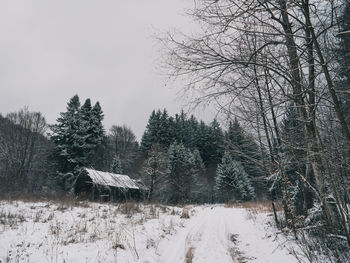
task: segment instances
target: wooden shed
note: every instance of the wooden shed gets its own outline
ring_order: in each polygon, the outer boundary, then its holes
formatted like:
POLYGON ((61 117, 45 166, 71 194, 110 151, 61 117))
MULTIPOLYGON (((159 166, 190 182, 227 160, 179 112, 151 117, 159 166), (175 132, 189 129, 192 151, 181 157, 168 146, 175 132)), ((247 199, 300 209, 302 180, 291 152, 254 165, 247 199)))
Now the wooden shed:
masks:
POLYGON ((132 180, 129 176, 125 175, 111 173, 94 170, 95 169, 84 168, 80 173, 77 178, 74 184, 74 191, 76 195, 93 200, 108 201, 126 200, 131 199, 138 200, 143 199, 146 194, 148 190, 143 184, 140 180, 132 180))

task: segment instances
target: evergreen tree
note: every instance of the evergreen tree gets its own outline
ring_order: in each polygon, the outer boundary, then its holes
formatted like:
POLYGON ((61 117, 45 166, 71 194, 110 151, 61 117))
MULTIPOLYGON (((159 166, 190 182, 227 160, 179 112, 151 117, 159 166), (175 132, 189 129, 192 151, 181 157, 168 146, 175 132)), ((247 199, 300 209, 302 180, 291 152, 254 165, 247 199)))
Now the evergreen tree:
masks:
POLYGON ((344 8, 341 14, 338 19, 339 25, 339 32, 338 36, 340 41, 339 41, 337 49, 336 56, 338 63, 338 77, 336 81, 336 85, 337 95, 339 98, 341 103, 341 107, 347 122, 350 126, 350 97, 349 93, 350 85, 350 27, 350 0, 344 0, 344 8))
POLYGON ((88 166, 92 167, 97 170, 102 171, 109 171, 111 166, 112 161, 114 157, 114 153, 110 147, 110 143, 107 136, 104 136, 102 141, 94 150, 93 148, 93 153, 88 164, 88 166))
POLYGON ((198 168, 197 164, 195 163, 196 159, 194 157, 192 152, 181 143, 175 142, 169 146, 168 155, 169 160, 168 167, 166 175, 167 183, 167 189, 168 199, 170 203, 188 202, 192 199, 191 195, 191 191, 195 180, 196 175, 196 171, 198 168))
POLYGON ((105 131, 102 122, 104 118, 103 112, 99 102, 97 101, 93 107, 91 113, 90 126, 91 124, 91 133, 89 133, 91 143, 96 146, 97 145, 101 144, 103 140, 105 135, 105 131))
POLYGON ((192 150, 197 148, 199 137, 198 139, 199 124, 196 118, 192 115, 191 116, 187 122, 186 132, 187 136, 186 144, 188 148, 192 149, 192 150))
POLYGON ((167 138, 168 134, 167 129, 167 112, 164 110, 163 114, 159 109, 157 112, 154 109, 150 117, 145 131, 141 140, 141 150, 146 153, 150 149, 152 145, 156 143, 160 144, 164 146, 168 146, 169 139, 167 138))
POLYGON ((350 79, 350 34, 348 33, 350 29, 350 1, 346 0, 344 0, 344 8, 341 15, 338 19, 339 19, 339 32, 340 30, 338 37, 340 38, 340 42, 338 46, 338 60, 340 67, 340 75, 347 79, 347 85, 349 85, 350 79))
POLYGON ((209 148, 210 154, 210 158, 212 163, 217 164, 220 162, 223 155, 223 140, 224 142, 223 132, 217 120, 215 118, 211 123, 209 129, 208 135, 208 139, 210 143, 209 148))
POLYGON ((176 140, 177 133, 178 133, 174 117, 170 116, 168 119, 167 123, 168 125, 168 130, 169 138, 168 142, 169 142, 168 146, 176 140))
MULTIPOLYGON (((280 124, 280 129, 281 137, 284 142, 282 146, 281 150, 285 165, 284 168, 291 186, 287 189, 293 197, 292 201, 295 209, 294 211, 299 214, 305 212, 313 206, 313 195, 308 186, 303 186, 297 173, 301 174, 305 174, 307 163, 306 153, 304 145, 305 140, 304 137, 302 124, 299 120, 298 111, 294 104, 288 105, 284 116, 280 124)), ((314 179, 311 170, 306 176, 312 186, 314 179)), ((283 192, 279 184, 275 184, 275 188, 280 195, 283 192)))
POLYGON ((215 118, 210 125, 211 126, 206 125, 202 120, 199 124, 195 124, 191 131, 196 131, 196 137, 194 140, 197 148, 201 156, 206 167, 211 166, 216 166, 221 160, 223 152, 224 140, 223 132, 219 124, 215 118))
POLYGON ((193 201, 201 203, 211 201, 209 200, 208 199, 208 181, 206 177, 205 176, 205 166, 198 150, 196 149, 191 152, 191 158, 190 163, 192 163, 192 171, 191 171, 194 178, 193 186, 191 190, 191 198, 193 201))
POLYGON ((288 165, 287 170, 294 174, 296 170, 302 174, 305 169, 306 157, 306 153, 304 147, 304 142, 305 142, 302 123, 299 120, 298 112, 296 107, 292 104, 288 105, 284 116, 280 124, 281 138, 285 143, 283 146, 282 151, 285 159, 288 159, 288 165))
POLYGON ((155 121, 156 115, 155 110, 153 110, 150 116, 145 130, 143 135, 141 139, 141 150, 145 153, 151 148, 152 142, 154 139, 154 134, 153 127, 156 120, 155 121))
POLYGON ((85 137, 85 151, 87 162, 87 166, 103 169, 104 158, 106 157, 104 151, 106 148, 101 144, 106 143, 105 136, 105 132, 102 123, 104 116, 101 108, 99 102, 96 102, 94 106, 92 107, 89 97, 82 106, 80 110, 81 120, 81 125, 80 134, 85 137))
POLYGON ((228 143, 228 149, 233 152, 237 161, 241 162, 248 174, 252 177, 257 177, 262 175, 261 170, 257 164, 261 159, 261 155, 259 147, 253 138, 246 134, 246 133, 239 123, 237 119, 233 122, 234 123, 230 122, 228 130, 226 134, 226 139, 228 143))
POLYGON ((182 110, 180 114, 175 114, 174 124, 175 126, 174 128, 176 131, 174 139, 174 141, 180 142, 187 146, 187 136, 190 135, 186 132, 187 124, 187 117, 183 110, 182 110))
POLYGON ((157 142, 161 145, 168 147, 171 143, 173 141, 172 134, 171 128, 169 122, 169 117, 168 113, 165 108, 160 116, 159 124, 157 130, 157 142))
POLYGON ((66 112, 62 112, 57 120, 57 124, 50 126, 52 132, 51 139, 56 144, 56 156, 58 167, 58 174, 61 179, 62 184, 66 190, 71 190, 72 184, 79 173, 81 168, 85 166, 91 166, 91 162, 90 162, 93 152, 103 139, 103 128, 102 124, 103 114, 98 102, 91 110, 91 102, 89 99, 85 101, 84 105, 80 107, 79 97, 76 94, 68 103, 66 112))
POLYGON ((250 179, 255 181, 254 186, 258 193, 265 194, 266 192, 265 182, 260 178, 264 178, 266 175, 261 165, 262 161, 261 150, 258 145, 252 137, 248 135, 238 122, 236 117, 234 121, 229 123, 229 127, 225 135, 226 143, 226 150, 232 153, 235 160, 239 162, 244 168, 250 179))
POLYGON ((81 119, 84 123, 85 121, 84 125, 86 125, 90 122, 92 113, 92 108, 91 101, 88 97, 88 99, 86 99, 84 104, 82 105, 80 109, 81 119))
POLYGON ((197 143, 196 147, 198 150, 202 158, 205 165, 206 166, 208 166, 211 161, 211 155, 209 150, 209 146, 210 144, 208 138, 209 137, 208 133, 209 133, 207 125, 202 121, 200 121, 197 134, 197 143))
POLYGON ((255 198, 255 192, 252 186, 248 176, 243 167, 239 162, 235 161, 229 153, 225 152, 221 162, 218 166, 217 170, 217 174, 215 188, 217 196, 219 201, 240 200, 250 200, 255 198))
POLYGON ((175 114, 175 117, 170 117, 165 109, 164 109, 162 113, 159 109, 158 111, 153 111, 150 117, 147 125, 146 130, 143 135, 141 142, 141 150, 146 153, 150 148, 152 144, 159 144, 164 147, 168 148, 170 144, 176 141, 184 144, 187 148, 194 149, 197 147, 198 137, 197 133, 199 128, 198 122, 194 116, 190 116, 189 120, 183 110, 180 114, 175 114))
POLYGON ((65 189, 69 190, 71 185, 74 180, 74 172, 76 172, 80 166, 84 165, 85 161, 85 157, 82 148, 84 140, 80 135, 80 117, 79 119, 80 104, 78 95, 74 95, 68 103, 66 112, 62 112, 57 120, 57 124, 50 126, 52 132, 51 139, 56 145, 56 152, 58 167, 59 180, 65 189))
POLYGON ((83 144, 84 149, 82 149, 83 153, 86 154, 86 160, 91 159, 92 149, 95 147, 93 135, 93 130, 94 128, 91 122, 92 122, 92 111, 91 100, 88 98, 82 106, 81 106, 79 114, 80 114, 80 128, 78 132, 81 137, 85 137, 85 141, 84 146, 83 144))
POLYGON ((119 174, 123 174, 122 164, 120 159, 119 155, 115 155, 112 161, 112 162, 110 169, 111 174, 112 173, 119 174))

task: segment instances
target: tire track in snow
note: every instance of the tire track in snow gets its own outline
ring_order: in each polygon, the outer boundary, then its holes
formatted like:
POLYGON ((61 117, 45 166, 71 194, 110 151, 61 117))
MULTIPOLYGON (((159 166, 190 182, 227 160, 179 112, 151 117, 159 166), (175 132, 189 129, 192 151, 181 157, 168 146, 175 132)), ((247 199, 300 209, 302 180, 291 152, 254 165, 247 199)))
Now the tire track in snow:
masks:
POLYGON ((150 260, 140 262, 147 263, 213 263, 243 263, 247 262, 256 263, 296 263, 297 261, 293 256, 288 253, 288 249, 281 247, 281 244, 275 240, 266 238, 266 231, 261 223, 257 225, 253 220, 247 218, 247 213, 244 209, 236 208, 227 208, 220 206, 203 206, 195 208, 197 213, 189 219, 184 219, 184 228, 178 228, 176 233, 162 240, 157 247, 156 255, 150 260), (186 261, 186 254, 192 246, 193 247, 191 260, 186 261))
POLYGON ((159 244, 157 252, 161 254, 156 262, 159 263, 170 262, 175 263, 180 262, 182 263, 186 261, 186 254, 189 248, 193 246, 195 254, 196 246, 196 242, 200 242, 201 236, 201 230, 206 223, 208 219, 206 216, 202 216, 200 211, 196 216, 192 217, 187 223, 184 228, 180 229, 176 234, 172 236, 167 240, 165 240, 159 244))
POLYGON ((158 249, 159 257, 155 262, 160 263, 168 262, 171 263, 181 263, 186 262, 186 254, 192 247, 192 263, 210 263, 217 262, 224 263, 233 261, 230 251, 230 243, 228 230, 229 218, 225 218, 217 215, 214 209, 209 208, 211 207, 205 207, 197 210, 197 215, 191 217, 183 229, 181 229, 167 240, 162 241, 159 245, 158 249))
POLYGON ((202 263, 217 262, 224 263, 233 261, 231 256, 230 249, 231 245, 229 227, 231 223, 229 217, 223 216, 217 213, 216 209, 212 209, 208 207, 204 209, 204 215, 207 219, 206 224, 200 229, 202 238, 201 241, 196 244, 196 248, 193 260, 193 263, 202 263))

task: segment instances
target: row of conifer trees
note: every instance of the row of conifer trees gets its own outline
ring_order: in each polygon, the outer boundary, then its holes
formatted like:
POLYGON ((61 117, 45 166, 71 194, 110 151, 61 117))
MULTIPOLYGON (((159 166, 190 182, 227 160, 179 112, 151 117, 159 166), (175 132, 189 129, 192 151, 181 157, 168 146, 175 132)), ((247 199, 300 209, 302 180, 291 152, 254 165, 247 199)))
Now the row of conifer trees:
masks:
POLYGON ((229 123, 228 129, 224 131, 215 119, 208 125, 202 121, 198 121, 193 115, 189 117, 183 112, 174 116, 169 116, 166 110, 153 111, 150 116, 139 147, 136 137, 130 129, 124 126, 113 126, 107 133, 102 125, 103 113, 98 101, 93 107, 89 98, 81 106, 78 95, 76 95, 68 102, 66 111, 61 113, 56 124, 50 126, 50 140, 55 144, 54 151, 51 157, 54 162, 56 169, 55 179, 65 191, 71 191, 75 179, 83 167, 91 167, 99 170, 115 172, 121 174, 125 173, 135 178, 141 177, 150 189, 148 199, 174 203, 226 201, 231 200, 249 200, 255 198, 255 191, 260 195, 266 195, 266 189, 259 179, 265 175, 255 162, 260 158, 260 150, 254 139, 243 130, 236 119, 229 123))
MULTIPOLYGON (((134 178, 141 178, 149 188, 148 199, 174 203, 227 201, 232 200, 250 200, 256 198, 265 198, 271 195, 267 189, 267 173, 263 168, 262 156, 266 152, 247 131, 242 127, 237 119, 230 120, 224 130, 216 119, 207 124, 193 116, 189 116, 183 112, 170 117, 166 110, 154 110, 151 114, 139 145, 135 135, 129 127, 116 125, 106 131, 102 123, 104 116, 99 103, 91 104, 91 99, 86 99, 82 106, 77 94, 68 101, 66 110, 59 115, 56 124, 48 126, 48 136, 41 136, 42 140, 47 141, 45 151, 38 147, 34 147, 42 150, 27 155, 37 157, 41 167, 41 174, 46 174, 45 178, 35 180, 35 171, 20 171, 22 177, 26 179, 26 174, 31 178, 28 182, 40 182, 51 188, 71 192, 75 180, 82 167, 89 167, 99 170, 129 175, 134 178)), ((299 165, 305 157, 304 151, 286 147, 284 155, 293 157, 285 168, 293 184, 295 205, 299 205, 302 191, 299 181, 293 181, 293 174, 300 169, 305 169, 299 165)), ((295 109, 291 107, 281 122, 282 139, 302 143, 302 137, 295 109)), ((2 164, 4 181, 18 181, 19 177, 14 175, 16 171, 5 173, 14 169, 2 164)), ((39 114, 22 111, 16 114, 9 114, 8 118, 18 119, 39 114)), ((281 182, 276 181, 270 187, 273 194, 277 199, 281 191, 281 182)), ((44 135, 45 119, 41 117, 42 127, 40 133, 44 135)), ((11 184, 20 188, 26 188, 25 184, 11 184)), ((11 131, 2 127, 1 132, 6 135, 7 130, 11 131)), ((9 143, 9 139, 0 141, 1 144, 9 143)), ((24 151, 19 146, 17 152, 24 151)), ((17 126, 24 122, 18 120, 17 126)), ((25 165, 30 169, 32 164, 25 165)), ((40 132, 33 129, 34 133, 40 132)), ((12 123, 8 119, 6 123, 12 123)))

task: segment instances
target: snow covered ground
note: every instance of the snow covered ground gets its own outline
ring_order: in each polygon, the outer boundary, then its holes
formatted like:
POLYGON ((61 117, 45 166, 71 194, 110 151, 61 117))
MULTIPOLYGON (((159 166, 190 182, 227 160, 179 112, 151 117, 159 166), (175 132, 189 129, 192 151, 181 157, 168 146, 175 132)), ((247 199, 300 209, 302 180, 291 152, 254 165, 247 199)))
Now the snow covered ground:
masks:
POLYGON ((289 252, 297 249, 294 243, 274 234, 277 230, 267 224, 271 217, 268 213, 255 213, 243 208, 228 208, 220 205, 188 206, 184 208, 156 205, 146 205, 130 203, 118 205, 94 203, 64 204, 45 202, 23 202, 19 201, 9 202, 1 201, 0 206, 0 262, 98 262, 183 263, 221 263, 230 262, 293 263, 299 261, 289 252))

